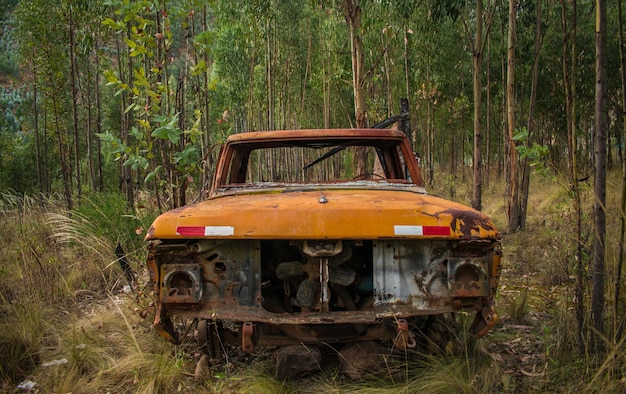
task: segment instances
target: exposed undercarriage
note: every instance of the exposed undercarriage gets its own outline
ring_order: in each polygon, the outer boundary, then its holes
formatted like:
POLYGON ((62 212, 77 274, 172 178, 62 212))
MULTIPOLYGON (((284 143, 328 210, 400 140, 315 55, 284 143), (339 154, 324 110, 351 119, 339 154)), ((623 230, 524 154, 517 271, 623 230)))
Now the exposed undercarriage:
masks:
POLYGON ((178 342, 178 334, 168 318, 173 315, 200 318, 199 343, 217 351, 215 342, 211 348, 212 335, 220 335, 220 340, 239 346, 250 353, 257 346, 278 346, 296 343, 309 344, 391 339, 396 347, 414 346, 414 335, 408 327, 413 318, 446 313, 475 310, 478 314, 473 327, 474 334, 481 335, 492 326, 497 318, 490 302, 496 283, 489 283, 494 259, 499 259, 499 244, 488 241, 400 240, 315 240, 308 241, 270 240, 206 240, 197 241, 155 242, 151 244, 149 261, 160 275, 152 280, 160 301, 155 323, 162 333, 173 342, 178 342))

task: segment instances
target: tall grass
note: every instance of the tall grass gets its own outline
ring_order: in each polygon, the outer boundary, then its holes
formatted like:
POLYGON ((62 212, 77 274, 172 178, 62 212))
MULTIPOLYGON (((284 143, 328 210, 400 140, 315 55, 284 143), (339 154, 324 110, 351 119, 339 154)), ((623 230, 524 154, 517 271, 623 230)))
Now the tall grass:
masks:
MULTIPOLYGON (((37 377, 39 386, 53 392, 61 381, 64 388, 74 382, 80 387, 80 380, 90 375, 89 381, 104 368, 115 363, 118 356, 103 349, 111 349, 111 335, 102 338, 97 325, 95 331, 82 323, 78 326, 77 320, 86 315, 97 316, 109 302, 107 294, 116 297, 124 282, 119 279, 124 277, 116 261, 114 247, 118 242, 127 246, 134 255, 129 257, 139 270, 140 249, 143 236, 136 230, 145 224, 135 216, 127 215, 124 199, 113 195, 92 195, 93 200, 84 200, 81 206, 72 212, 62 209, 63 204, 54 197, 38 199, 7 193, 0 195, 0 258, 0 342, 0 387, 11 387, 27 376, 37 377), (68 360, 65 364, 42 367, 49 360, 68 360)), ((143 306, 135 299, 133 309, 143 306)), ((142 300, 147 306, 151 300, 142 300)))

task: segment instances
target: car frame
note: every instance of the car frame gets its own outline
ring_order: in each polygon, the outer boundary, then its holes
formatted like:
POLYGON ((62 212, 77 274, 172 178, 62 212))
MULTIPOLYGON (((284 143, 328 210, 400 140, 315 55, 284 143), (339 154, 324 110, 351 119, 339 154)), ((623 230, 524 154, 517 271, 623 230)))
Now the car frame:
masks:
POLYGON ((474 311, 475 317, 469 332, 478 337, 485 335, 499 319, 493 305, 501 268, 501 238, 492 221, 480 211, 427 194, 411 143, 403 132, 390 129, 312 129, 231 134, 221 148, 209 197, 204 201, 169 211, 156 219, 147 234, 148 248, 147 266, 156 300, 155 328, 172 343, 180 343, 184 330, 174 323, 173 317, 197 321, 196 340, 210 357, 220 357, 228 343, 250 353, 260 346, 286 346, 292 344, 334 344, 369 340, 390 341, 393 347, 403 349, 416 346, 417 331, 427 322, 443 315, 474 311), (359 150, 367 157, 365 174, 356 174, 354 162, 359 150), (282 162, 266 174, 266 149, 282 162), (349 169, 337 170, 345 163, 349 169))

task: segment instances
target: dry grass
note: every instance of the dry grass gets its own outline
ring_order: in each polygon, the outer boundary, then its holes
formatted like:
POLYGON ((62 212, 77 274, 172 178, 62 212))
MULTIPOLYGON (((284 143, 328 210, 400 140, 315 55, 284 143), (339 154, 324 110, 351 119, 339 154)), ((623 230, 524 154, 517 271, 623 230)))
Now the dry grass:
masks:
POLYGON ((76 329, 76 320, 86 311, 98 307, 104 302, 103 295, 116 293, 122 284, 111 241, 96 232, 91 220, 78 212, 53 211, 60 205, 53 200, 39 200, 7 194, 0 197, 0 238, 3 246, 0 250, 0 302, 0 329, 4 333, 0 338, 0 352, 6 356, 0 365, 0 388, 8 389, 27 376, 37 377, 39 387, 48 387, 47 391, 58 391, 57 386, 66 387, 74 380, 79 381, 92 373, 99 372, 108 361, 116 361, 118 357, 106 355, 107 341, 95 346, 89 346, 84 327, 76 329), (42 367, 48 360, 68 360, 65 364, 42 367), (66 371, 60 377, 60 371, 66 371))

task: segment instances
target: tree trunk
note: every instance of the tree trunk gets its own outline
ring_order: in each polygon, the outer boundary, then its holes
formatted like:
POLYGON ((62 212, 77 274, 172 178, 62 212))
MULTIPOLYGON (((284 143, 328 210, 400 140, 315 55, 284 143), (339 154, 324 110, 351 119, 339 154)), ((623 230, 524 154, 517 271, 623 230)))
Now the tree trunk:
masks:
MULTIPOLYGON (((542 17, 542 0, 537 0, 536 13, 536 22, 534 48, 534 56, 532 72, 532 76, 530 100, 527 124, 528 138, 527 144, 531 145, 533 140, 534 128, 535 130, 534 119, 537 97, 537 92, 539 76, 539 65, 540 51, 542 43, 542 33, 541 29, 542 17)), ((526 221, 530 179, 530 166, 527 158, 523 162, 523 173, 521 185, 520 224, 520 228, 524 230, 526 221)))
POLYGON ((72 115, 73 123, 74 145, 75 174, 76 178, 77 198, 79 205, 82 195, 81 177, 80 164, 80 148, 78 120, 78 103, 77 74, 76 51, 74 32, 72 7, 70 4, 68 13, 70 50, 70 80, 72 99, 72 115))
POLYGON ((486 61, 487 65, 486 86, 486 109, 485 124, 486 146, 486 155, 485 164, 486 172, 483 176, 484 185, 489 185, 489 171, 491 167, 491 114, 492 110, 491 83, 491 55, 490 57, 491 49, 490 37, 487 37, 487 56, 486 61))
POLYGON ((330 126, 330 78, 328 69, 329 67, 326 61, 326 57, 322 55, 322 79, 323 101, 323 120, 324 128, 329 128, 330 126))
MULTIPOLYGON (((626 158, 620 155, 622 162, 622 186, 620 212, 620 226, 619 249, 618 260, 616 270, 616 277, 614 287, 614 315, 613 317, 615 334, 614 343, 618 343, 622 336, 624 326, 621 322, 618 326, 619 316, 619 305, 620 289, 622 285, 622 271, 624 255, 624 241, 626 229, 626 158)), ((621 93, 622 109, 622 141, 626 141, 626 59, 624 51, 622 8, 621 1, 617 1, 618 11, 618 27, 621 85, 622 89, 621 93)))
MULTIPOLYGON (((52 96, 56 132, 58 145, 59 159, 60 160, 66 204, 68 210, 73 209, 73 203, 71 187, 71 177, 70 170, 69 155, 67 152, 69 149, 64 141, 60 125, 58 102, 56 94, 54 92, 52 96)), ((50 76, 51 80, 55 80, 50 76)))
POLYGON ((43 177, 43 181, 45 194, 48 195, 51 191, 51 174, 50 167, 48 164, 48 140, 47 136, 48 124, 48 113, 45 104, 42 109, 42 117, 43 121, 42 132, 42 138, 43 150, 42 155, 43 177))
MULTIPOLYGON (((100 84, 99 51, 97 41, 94 41, 94 47, 95 75, 96 75, 95 80, 96 118, 96 132, 98 135, 102 132, 101 128, 102 124, 102 109, 100 93, 100 84)), ((101 192, 104 191, 104 182, 103 173, 102 156, 101 143, 100 138, 96 138, 97 170, 98 186, 97 190, 101 192)))
POLYGON ((435 181, 435 125, 437 124, 435 121, 435 100, 433 97, 432 101, 432 105, 429 104, 428 109, 430 111, 430 115, 427 116, 430 118, 430 123, 428 137, 428 174, 430 187, 432 187, 435 181))
MULTIPOLYGON (((186 105, 185 81, 188 79, 185 71, 188 67, 184 67, 181 71, 178 80, 178 84, 176 93, 175 108, 176 112, 179 114, 178 123, 179 130, 186 130, 186 115, 185 111, 186 105)), ((178 186, 178 197, 176 197, 177 207, 185 206, 187 202, 186 197, 186 192, 188 184, 187 179, 187 174, 182 174, 180 170, 176 167, 175 171, 176 177, 176 183, 178 186)), ((187 137, 184 133, 180 139, 177 151, 181 152, 184 150, 187 143, 187 137)))
POLYGON ((473 88, 474 110, 474 117, 473 168, 474 177, 473 178, 473 190, 472 207, 477 210, 481 210, 482 206, 482 154, 481 150, 482 144, 482 136, 481 113, 482 74, 483 44, 482 40, 483 18, 483 5, 482 0, 476 0, 476 24, 475 39, 473 47, 473 88))
MULTIPOLYGON (((364 67, 363 63, 364 57, 362 43, 362 39, 360 34, 361 22, 361 13, 360 0, 345 0, 343 4, 344 11, 344 15, 348 28, 351 46, 352 69, 353 79, 354 103, 356 127, 361 128, 366 127, 367 123, 367 116, 365 104, 364 77, 364 67)), ((367 172, 366 168, 367 162, 367 151, 361 147, 355 148, 355 162, 356 166, 355 173, 356 176, 367 172)))
POLYGON ((507 120, 509 143, 509 153, 510 165, 508 203, 509 221, 509 231, 514 232, 518 230, 520 226, 519 213, 518 173, 517 167, 518 165, 518 157, 515 142, 513 138, 515 127, 515 56, 516 34, 516 0, 509 0, 508 42, 507 65, 507 120))
MULTIPOLYGON (((122 57, 122 51, 119 36, 116 36, 116 50, 118 73, 120 80, 125 82, 128 86, 132 86, 132 60, 129 49, 126 51, 125 58, 122 57), (124 59, 126 62, 126 70, 124 66, 124 59)), ((122 193, 125 193, 128 207, 134 208, 134 196, 132 188, 132 181, 130 169, 120 163, 119 168, 120 173, 119 188, 122 193)), ((123 90, 120 95, 121 102, 120 119, 120 140, 128 144, 129 142, 130 114, 131 111, 125 112, 128 101, 128 94, 123 90)), ((130 27, 127 23, 127 38, 130 39, 130 27)))
MULTIPOLYGON (((92 113, 91 90, 91 68, 88 60, 85 66, 87 75, 86 82, 87 115, 85 124, 86 152, 86 159, 91 189, 94 193, 97 189, 97 182, 95 173, 94 162, 92 130, 92 113)), ((96 75, 96 85, 97 83, 97 73, 96 75)))
POLYGON ((585 271, 583 263, 582 234, 582 215, 581 200, 578 179, 576 120, 575 90, 576 56, 575 34, 576 30, 576 1, 572 1, 571 22, 572 28, 568 28, 567 8, 565 2, 561 0, 562 49, 563 84, 565 92, 567 133, 568 139, 568 162, 570 181, 570 188, 573 198, 573 208, 575 216, 577 275, 577 280, 575 292, 576 296, 576 310, 579 352, 583 354, 585 346, 585 312, 584 305, 585 271))
POLYGON ((393 104, 392 87, 392 83, 390 73, 391 65, 390 67, 391 62, 389 56, 389 44, 385 34, 383 43, 384 47, 384 65, 385 82, 386 96, 387 118, 391 117, 393 111, 392 108, 393 104))
POLYGON ((267 39, 266 54, 267 100, 267 130, 275 130, 275 111, 274 106, 275 102, 274 91, 274 84, 273 71, 274 65, 273 56, 274 58, 273 49, 273 30, 270 21, 272 20, 268 18, 266 26, 267 39))
POLYGON ((307 26, 307 60, 305 70, 305 74, 301 84, 301 89, 300 112, 300 116, 303 116, 305 112, 306 88, 310 77, 312 65, 312 41, 311 22, 309 19, 307 26))
MULTIPOLYGON (((410 36, 407 34, 408 32, 407 20, 405 19, 403 27, 404 33, 404 53, 405 88, 405 97, 410 100, 412 96, 410 89, 410 61, 409 56, 410 40, 410 36)), ((412 141, 413 144, 416 141, 412 141)))
MULTIPOLYGON (((506 103, 507 101, 507 92, 508 86, 505 84, 507 72, 506 61, 506 57, 503 52, 500 59, 501 63, 501 68, 502 92, 503 102, 501 107, 502 115, 502 121, 500 125, 502 142, 499 146, 500 151, 498 165, 498 178, 504 174, 504 177, 508 180, 510 180, 509 162, 507 159, 508 148, 511 145, 509 141, 507 121, 507 112, 508 108, 506 103)), ((504 37, 504 32, 501 33, 504 37)))
MULTIPOLYGON (((210 187, 210 183, 212 178, 213 160, 211 153, 210 119, 209 104, 208 68, 209 64, 208 50, 203 50, 203 60, 207 66, 207 70, 203 74, 202 100, 203 116, 203 134, 205 139, 203 144, 204 152, 204 157, 206 157, 206 163, 204 163, 204 180, 202 184, 205 185, 202 191, 203 197, 207 194, 210 187)), ((203 31, 207 31, 208 29, 207 23, 208 11, 206 3, 203 7, 202 27, 203 31)))
POLYGON ((39 126, 38 122, 39 114, 37 102, 38 96, 38 92, 37 88, 38 84, 38 76, 33 62, 33 110, 34 122, 35 144, 36 163, 37 171, 37 181, 40 198, 43 197, 44 191, 44 187, 43 182, 41 153, 39 130, 39 126))
POLYGON ((595 342, 597 349, 601 347, 601 336, 604 332, 604 318, 605 248, 606 219, 604 210, 606 199, 606 147, 607 125, 606 102, 607 92, 606 81, 606 59, 605 55, 606 43, 606 2, 602 0, 596 0, 596 28, 595 32, 596 50, 596 76, 594 138, 595 164, 594 199, 594 231, 592 278, 593 282, 591 306, 592 323, 597 333, 595 342))

